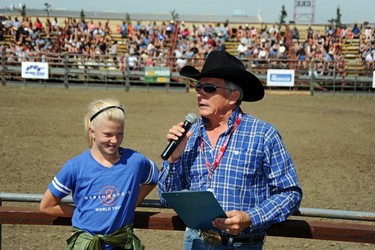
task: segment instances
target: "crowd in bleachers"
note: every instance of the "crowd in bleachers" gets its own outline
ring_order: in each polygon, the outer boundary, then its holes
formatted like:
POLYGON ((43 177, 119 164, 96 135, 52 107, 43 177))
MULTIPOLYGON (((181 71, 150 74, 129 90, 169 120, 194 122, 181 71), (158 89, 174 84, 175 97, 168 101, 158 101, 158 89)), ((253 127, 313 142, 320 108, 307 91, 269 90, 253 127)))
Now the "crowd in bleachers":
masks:
POLYGON ((30 17, 25 17, 22 21, 15 17, 14 18, 8 17, 3 23, 4 36, 11 36, 11 41, 7 44, 6 55, 8 61, 24 61, 22 60, 33 61, 38 59, 37 55, 45 55, 51 53, 58 53, 65 52, 69 54, 82 54, 86 58, 95 59, 97 55, 107 53, 109 44, 111 43, 111 39, 108 19, 104 24, 100 22, 96 24, 92 22, 87 23, 83 20, 78 22, 75 18, 66 18, 62 24, 58 19, 54 18, 52 23, 48 17, 43 25, 38 18, 33 22, 30 17))
POLYGON ((302 64, 306 62, 307 63, 313 59, 324 62, 320 64, 316 64, 317 71, 322 73, 333 68, 333 62, 337 62, 336 67, 336 71, 340 71, 344 70, 343 46, 347 45, 352 46, 354 45, 358 47, 358 59, 371 69, 373 68, 373 64, 366 64, 365 59, 367 55, 371 57, 372 61, 375 57, 374 42, 374 35, 365 36, 365 32, 374 33, 368 25, 365 29, 356 24, 352 27, 342 26, 328 26, 324 33, 319 32, 315 32, 309 27, 306 33, 306 37, 303 44, 295 43, 298 59, 302 64), (301 52, 297 52, 299 48, 301 52), (362 47, 364 50, 360 51, 362 47))
POLYGON ((132 70, 154 65, 167 66, 167 57, 172 55, 174 59, 174 66, 178 69, 189 63, 198 65, 207 55, 211 50, 225 50, 227 42, 231 41, 237 43, 235 54, 241 59, 252 61, 252 67, 265 66, 269 67, 286 68, 289 60, 296 60, 298 68, 307 69, 311 60, 316 60, 316 71, 321 74, 325 73, 334 68, 339 72, 344 70, 345 63, 342 53, 342 44, 353 44, 353 40, 359 40, 358 57, 368 69, 373 69, 375 56, 374 31, 370 25, 349 27, 343 26, 330 26, 323 32, 314 30, 310 27, 301 33, 295 25, 291 30, 291 39, 287 39, 286 29, 275 24, 258 28, 253 25, 231 25, 227 22, 212 24, 186 24, 182 21, 177 23, 173 20, 159 24, 152 22, 143 23, 138 21, 134 24, 125 20, 114 29, 109 19, 104 22, 85 21, 84 19, 66 18, 61 24, 58 18, 47 18, 43 24, 38 18, 33 19, 27 17, 8 17, 3 20, 1 26, 2 38, 11 37, 11 42, 5 44, 6 61, 11 62, 48 60, 48 53, 56 53, 60 55, 64 52, 68 54, 73 58, 83 58, 84 62, 110 61, 114 67, 124 69, 127 63, 132 70), (126 54, 119 53, 119 43, 126 44, 126 54), (177 35, 175 43, 172 43, 173 35, 177 35), (120 39, 115 39, 115 34, 120 35, 120 39), (301 38, 300 33, 306 34, 301 38), (170 47, 175 44, 174 48, 170 47))

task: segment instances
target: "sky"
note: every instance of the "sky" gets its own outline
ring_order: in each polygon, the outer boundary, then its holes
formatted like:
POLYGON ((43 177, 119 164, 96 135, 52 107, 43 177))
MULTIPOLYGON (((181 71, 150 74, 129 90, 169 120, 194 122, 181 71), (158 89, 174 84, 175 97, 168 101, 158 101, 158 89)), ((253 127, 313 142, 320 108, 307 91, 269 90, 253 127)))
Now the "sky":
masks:
MULTIPOLYGON (((226 15, 230 16, 234 13, 242 13, 251 16, 261 16, 263 22, 275 22, 279 20, 282 6, 284 5, 287 13, 286 21, 288 22, 293 19, 295 11, 294 6, 295 0, 182 0, 100 0, 0 0, 0 8, 8 7, 12 4, 17 7, 20 3, 24 3, 27 8, 40 9, 44 9, 47 2, 52 4, 52 14, 54 9, 94 11, 102 11, 124 13, 156 13, 170 14, 173 10, 180 15, 183 14, 208 15, 226 15)), ((342 23, 361 23, 368 20, 371 23, 375 23, 375 17, 374 13, 375 7, 375 0, 315 0, 315 23, 321 24, 328 23, 329 19, 336 18, 336 11, 339 6, 342 15, 341 19, 342 23)), ((296 13, 312 13, 312 8, 299 8, 296 13)))

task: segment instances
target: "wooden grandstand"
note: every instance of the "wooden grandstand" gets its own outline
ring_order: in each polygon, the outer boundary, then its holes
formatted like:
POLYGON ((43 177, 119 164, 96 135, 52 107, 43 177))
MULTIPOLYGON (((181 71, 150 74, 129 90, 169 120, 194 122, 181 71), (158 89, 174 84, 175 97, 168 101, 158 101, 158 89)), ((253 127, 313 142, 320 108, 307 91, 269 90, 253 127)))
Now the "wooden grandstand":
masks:
MULTIPOLYGON (((345 65, 346 75, 348 79, 359 79, 363 76, 368 76, 369 72, 365 68, 364 64, 358 55, 359 45, 359 41, 354 39, 352 43, 349 39, 346 42, 341 44, 342 50, 342 55, 345 61, 345 65)), ((116 19, 109 20, 111 32, 110 37, 112 43, 117 42, 118 46, 117 50, 119 55, 122 55, 128 52, 129 44, 128 45, 129 40, 126 38, 122 38, 121 34, 118 31, 119 26, 122 22, 122 20, 116 19)), ((91 62, 89 66, 99 70, 114 71, 114 75, 120 79, 124 78, 124 73, 121 73, 120 69, 114 65, 114 61, 110 53, 107 59, 107 63, 101 63, 93 65, 91 62)), ((173 58, 173 51, 176 45, 177 32, 175 32, 174 36, 169 42, 165 44, 164 50, 168 56, 168 64, 171 68, 173 73, 177 71, 173 58)), ((232 37, 225 42, 226 51, 235 56, 238 56, 237 48, 240 42, 238 38, 232 37)), ((251 62, 247 63, 247 58, 244 62, 250 70, 254 70, 259 77, 263 79, 267 73, 268 66, 263 67, 251 68, 251 62)), ((309 25, 291 24, 297 27, 300 33, 300 41, 304 41, 306 37, 306 31, 309 25)), ((326 25, 311 25, 314 31, 323 34, 325 34, 326 25)), ((274 24, 249 23, 248 26, 254 26, 259 30, 263 28, 269 27, 274 24)), ((13 35, 5 35, 4 40, 7 45, 13 41, 13 35)), ((101 22, 103 23, 109 19, 96 19, 86 18, 87 21, 101 22)), ((75 65, 71 65, 72 68, 84 69, 82 62, 75 65)), ((230 23, 231 26, 237 27, 240 25, 244 26, 246 23, 230 23)), ((285 32, 290 32, 290 28, 286 26, 282 26, 281 29, 285 32)), ((57 35, 52 32, 48 35, 51 39, 55 39, 57 35)), ((47 17, 38 17, 42 23, 45 23, 47 17)), ((150 22, 150 20, 142 20, 140 24, 144 25, 150 22)), ((294 43, 298 42, 293 38, 289 44, 291 50, 293 42, 294 43)), ((58 17, 59 22, 63 23, 66 17, 58 17)), ((161 20, 155 22, 159 25, 166 21, 161 20)), ((203 60, 198 64, 194 65, 199 68, 203 63, 203 60)), ((186 21, 185 25, 191 25, 194 23, 186 21)), ((29 16, 32 20, 36 20, 36 16, 29 16)), ((289 67, 295 69, 293 62, 289 67)), ((41 34, 45 37, 48 34, 41 34)), ((291 61, 296 59, 291 57, 291 61)), ((177 29, 178 22, 176 22, 176 27, 177 29)), ((213 25, 216 23, 210 23, 213 25)))

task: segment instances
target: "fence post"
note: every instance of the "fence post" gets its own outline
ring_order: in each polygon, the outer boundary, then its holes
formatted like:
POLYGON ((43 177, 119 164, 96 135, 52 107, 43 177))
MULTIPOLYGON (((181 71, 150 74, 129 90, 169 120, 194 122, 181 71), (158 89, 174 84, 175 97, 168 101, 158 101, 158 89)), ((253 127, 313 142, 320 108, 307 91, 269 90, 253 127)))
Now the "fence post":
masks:
POLYGON ((333 71, 333 92, 337 91, 336 90, 336 81, 337 73, 336 75, 337 65, 337 61, 336 58, 333 62, 333 68, 334 66, 333 71))
MULTIPOLYGON (((5 43, 3 40, 2 45, 2 60, 1 65, 2 63, 2 69, 1 78, 2 86, 6 86, 5 73, 5 55, 6 57, 5 50, 5 43)), ((0 242, 1 244, 1 240, 0 238, 0 242)), ((1 250, 1 246, 0 244, 0 248, 1 250)))
POLYGON ((190 78, 185 78, 187 79, 185 83, 186 87, 185 85, 186 89, 186 93, 189 93, 190 85, 190 78))
MULTIPOLYGON (((0 250, 2 249, 2 224, 0 224, 0 250)), ((2 200, 0 197, 0 208, 2 205, 2 200)))
POLYGON ((130 76, 129 78, 130 74, 129 61, 128 56, 126 56, 126 69, 125 84, 125 91, 128 92, 130 87, 130 76))
POLYGON ((313 96, 314 96, 314 84, 315 80, 314 71, 314 62, 315 64, 314 57, 311 61, 310 66, 310 70, 309 68, 310 74, 310 95, 313 96))
POLYGON ((68 73, 69 69, 68 64, 69 61, 68 56, 66 53, 64 56, 64 86, 67 90, 68 86, 68 73))
POLYGON ((88 86, 88 69, 86 65, 87 63, 87 58, 83 58, 83 75, 84 73, 83 77, 84 83, 86 86, 87 88, 88 86))

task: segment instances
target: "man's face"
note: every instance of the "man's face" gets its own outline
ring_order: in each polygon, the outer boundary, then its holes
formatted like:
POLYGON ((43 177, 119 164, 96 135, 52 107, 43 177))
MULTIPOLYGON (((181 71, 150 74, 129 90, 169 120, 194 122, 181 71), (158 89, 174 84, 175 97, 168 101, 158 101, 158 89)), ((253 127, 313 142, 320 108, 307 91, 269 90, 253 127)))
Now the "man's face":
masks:
POLYGON ((197 96, 199 112, 201 116, 209 119, 211 118, 223 116, 227 114, 232 108, 231 104, 234 104, 232 94, 235 92, 231 92, 227 87, 223 79, 217 78, 201 78, 198 84, 201 88, 197 90, 197 96), (210 90, 204 90, 204 86, 214 85, 217 88, 211 94, 210 90))

